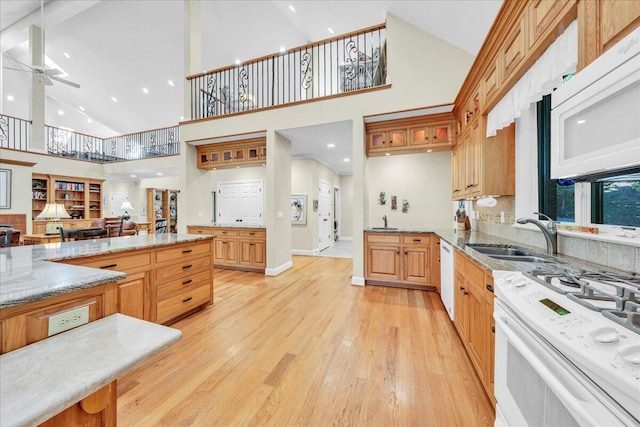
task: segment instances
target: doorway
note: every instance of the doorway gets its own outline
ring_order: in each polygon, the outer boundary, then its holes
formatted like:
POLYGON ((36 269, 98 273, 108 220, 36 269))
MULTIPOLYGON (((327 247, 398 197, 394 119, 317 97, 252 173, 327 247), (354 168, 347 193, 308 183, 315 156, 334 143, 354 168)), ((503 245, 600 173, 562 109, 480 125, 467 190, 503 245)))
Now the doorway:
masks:
POLYGON ((334 228, 334 241, 338 241, 340 236, 340 224, 341 220, 340 207, 341 207, 340 202, 340 187, 334 186, 333 200, 334 228))
POLYGON ((331 186, 329 182, 323 180, 319 180, 318 211, 319 224, 318 235, 319 250, 321 251, 330 246, 332 241, 331 200, 331 186))

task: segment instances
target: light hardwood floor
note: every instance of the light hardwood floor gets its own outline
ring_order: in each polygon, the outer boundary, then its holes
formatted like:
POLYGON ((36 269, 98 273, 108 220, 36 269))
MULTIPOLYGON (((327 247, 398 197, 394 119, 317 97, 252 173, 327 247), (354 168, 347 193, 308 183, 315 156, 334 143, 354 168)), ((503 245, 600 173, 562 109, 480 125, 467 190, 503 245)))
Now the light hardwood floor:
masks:
POLYGON ((215 305, 172 326, 183 331, 183 340, 119 381, 118 420, 120 426, 294 426, 488 426, 493 424, 494 415, 490 404, 455 331, 436 293, 373 286, 365 288, 350 286, 351 260, 338 258, 294 257, 294 268, 276 277, 225 270, 215 270, 215 305))

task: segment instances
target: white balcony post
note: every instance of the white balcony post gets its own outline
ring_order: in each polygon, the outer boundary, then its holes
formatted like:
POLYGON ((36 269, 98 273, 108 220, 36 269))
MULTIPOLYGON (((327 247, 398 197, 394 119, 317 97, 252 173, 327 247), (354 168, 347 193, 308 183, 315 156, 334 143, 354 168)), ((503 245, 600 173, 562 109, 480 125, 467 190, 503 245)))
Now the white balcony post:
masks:
MULTIPOLYGON (((31 84, 30 115, 32 121, 31 130, 31 140, 29 144, 31 150, 45 152, 45 125, 44 121, 45 117, 45 94, 44 81, 42 81, 37 73, 32 73, 31 84)), ((32 24, 29 28, 29 48, 30 52, 31 66, 35 66, 44 67, 44 55, 43 51, 44 37, 44 30, 32 24)))

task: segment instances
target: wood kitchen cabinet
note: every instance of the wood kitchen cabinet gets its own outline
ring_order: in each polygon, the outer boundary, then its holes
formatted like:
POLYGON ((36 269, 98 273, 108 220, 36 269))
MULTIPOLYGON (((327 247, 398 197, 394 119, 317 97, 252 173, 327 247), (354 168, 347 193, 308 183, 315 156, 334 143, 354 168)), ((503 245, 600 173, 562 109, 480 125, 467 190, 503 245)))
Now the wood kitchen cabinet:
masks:
POLYGON ((197 167, 201 169, 206 169, 211 170, 224 168, 263 165, 266 161, 266 137, 260 138, 253 138, 229 142, 209 144, 197 146, 197 167))
POLYGON ((266 231, 262 230, 249 230, 241 229, 239 232, 238 245, 239 253, 238 251, 239 258, 238 263, 242 266, 251 269, 265 270, 266 266, 266 231))
POLYGON ((495 137, 486 138, 486 115, 473 122, 463 133, 458 145, 452 153, 452 200, 461 200, 490 195, 497 196, 515 194, 515 123, 501 130, 500 129, 495 137))
POLYGON ((401 286, 420 289, 433 289, 432 277, 432 236, 428 234, 381 233, 365 233, 365 280, 372 284, 383 284, 401 286))
POLYGON ((367 156, 377 156, 389 154, 405 154, 436 151, 450 150, 455 140, 455 125, 452 113, 441 113, 410 118, 368 123, 366 124, 367 140, 367 156))
POLYGON ((463 343, 476 372, 482 383, 491 401, 495 404, 494 389, 494 354, 495 342, 493 316, 493 281, 491 272, 484 270, 476 263, 460 251, 456 249, 454 259, 455 259, 454 300, 455 313, 454 324, 463 343))
POLYGON ((266 230, 261 228, 197 226, 187 226, 188 233, 193 234, 210 234, 215 235, 213 260, 215 267, 257 272, 264 272, 266 268, 266 230))

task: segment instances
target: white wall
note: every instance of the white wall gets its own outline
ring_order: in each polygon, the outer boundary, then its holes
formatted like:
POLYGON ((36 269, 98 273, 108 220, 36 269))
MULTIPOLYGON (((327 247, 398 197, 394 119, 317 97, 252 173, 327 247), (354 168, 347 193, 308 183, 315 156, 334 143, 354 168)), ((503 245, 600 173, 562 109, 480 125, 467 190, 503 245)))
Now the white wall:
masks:
POLYGON ((341 176, 340 183, 340 207, 341 211, 340 226, 340 238, 353 238, 353 176, 341 176))
POLYGON ((387 215, 389 227, 408 228, 449 229, 451 225, 451 214, 450 210, 451 202, 451 172, 450 151, 418 154, 387 156, 369 158, 368 184, 369 188, 369 202, 368 206, 370 227, 383 227, 382 216, 387 215), (386 205, 379 205, 379 194, 383 190, 386 194, 386 205), (402 213, 402 199, 407 199, 409 203, 408 213, 402 213), (397 195, 397 210, 391 210, 391 199, 393 195, 397 195))

